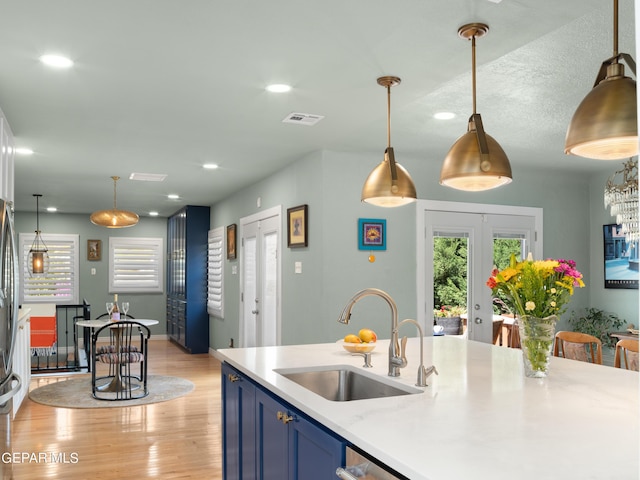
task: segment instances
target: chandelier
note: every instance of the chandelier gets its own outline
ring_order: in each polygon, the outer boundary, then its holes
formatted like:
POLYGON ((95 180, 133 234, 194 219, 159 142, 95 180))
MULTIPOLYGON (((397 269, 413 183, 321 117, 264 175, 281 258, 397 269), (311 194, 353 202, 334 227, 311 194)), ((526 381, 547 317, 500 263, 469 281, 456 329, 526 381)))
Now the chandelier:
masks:
POLYGON ((614 173, 608 180, 605 188, 604 197, 605 207, 611 207, 610 212, 612 216, 616 216, 616 223, 622 226, 622 232, 629 242, 640 241, 640 233, 638 213, 639 206, 638 201, 638 163, 637 159, 630 158, 629 161, 625 162, 622 169, 614 173))

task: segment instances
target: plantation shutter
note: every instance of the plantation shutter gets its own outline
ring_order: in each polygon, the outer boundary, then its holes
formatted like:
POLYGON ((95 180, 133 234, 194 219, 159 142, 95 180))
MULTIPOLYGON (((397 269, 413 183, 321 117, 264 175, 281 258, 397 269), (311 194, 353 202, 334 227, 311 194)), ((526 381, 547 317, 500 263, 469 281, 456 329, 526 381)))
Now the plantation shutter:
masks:
POLYGON ((79 236, 62 234, 41 234, 42 239, 48 251, 49 261, 49 268, 46 273, 32 276, 29 273, 27 263, 30 249, 34 239, 34 234, 20 233, 19 237, 20 249, 19 253, 21 273, 20 303, 40 303, 77 304, 79 296, 79 236))
POLYGON ((161 293, 163 289, 163 238, 109 237, 109 293, 161 293))
POLYGON ((208 313, 219 317, 223 317, 223 275, 224 241, 224 228, 220 227, 208 232, 208 280, 207 303, 207 309, 208 313))

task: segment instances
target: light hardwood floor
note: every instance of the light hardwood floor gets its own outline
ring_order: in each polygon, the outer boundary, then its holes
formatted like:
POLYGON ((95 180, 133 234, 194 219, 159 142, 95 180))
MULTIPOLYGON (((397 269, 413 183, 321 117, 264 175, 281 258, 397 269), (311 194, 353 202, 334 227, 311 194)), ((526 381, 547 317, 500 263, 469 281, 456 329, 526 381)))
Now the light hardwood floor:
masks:
MULTIPOLYGON (((73 409, 49 407, 25 399, 12 426, 12 449, 14 453, 44 454, 64 454, 69 463, 17 463, 13 465, 13 479, 22 480, 55 478, 76 479, 146 479, 150 478, 177 479, 197 478, 202 479, 222 479, 221 439, 220 363, 208 354, 189 355, 169 341, 151 340, 149 352, 149 374, 173 375, 189 379, 196 385, 190 394, 174 400, 143 406, 90 409, 73 409)), ((31 389, 67 378, 66 377, 35 377, 31 383, 31 389)))

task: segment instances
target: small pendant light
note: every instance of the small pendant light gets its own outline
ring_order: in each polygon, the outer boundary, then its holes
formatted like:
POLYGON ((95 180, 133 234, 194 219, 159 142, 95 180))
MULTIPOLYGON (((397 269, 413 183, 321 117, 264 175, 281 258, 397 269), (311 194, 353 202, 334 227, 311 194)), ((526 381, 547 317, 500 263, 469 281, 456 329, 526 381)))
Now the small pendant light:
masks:
POLYGON ((383 160, 369 175, 362 189, 361 201, 383 207, 396 207, 416 201, 416 190, 412 179, 406 169, 396 162, 393 149, 390 143, 390 88, 401 83, 400 78, 392 76, 385 76, 377 79, 377 83, 387 89, 387 146, 383 160))
POLYGON ((41 232, 39 228, 39 198, 43 196, 40 194, 33 194, 36 199, 37 206, 36 209, 36 226, 35 237, 28 255, 27 266, 30 276, 39 275, 47 273, 49 268, 49 261, 48 250, 41 236, 41 232))
POLYGON ((458 34, 463 39, 471 39, 472 49, 472 81, 473 113, 468 122, 468 131, 456 141, 449 151, 444 161, 441 171, 440 184, 460 190, 471 191, 482 191, 492 189, 509 183, 513 180, 509 161, 504 151, 495 139, 485 133, 480 114, 476 112, 476 64, 475 49, 476 39, 485 35, 489 30, 488 25, 480 23, 473 23, 459 27, 458 34))
POLYGON ((618 160, 638 155, 637 104, 636 81, 624 75, 624 65, 618 62, 624 59, 635 76, 635 62, 629 54, 618 53, 618 0, 614 0, 614 35, 613 56, 602 63, 593 88, 582 101, 575 112, 567 131, 565 143, 565 153, 600 160, 618 160))
POLYGON ((116 184, 120 177, 116 176, 112 176, 114 183, 114 204, 113 209, 97 211, 93 213, 90 217, 91 222, 96 225, 111 228, 123 228, 133 226, 137 224, 139 220, 139 216, 133 212, 117 209, 116 196, 116 184))

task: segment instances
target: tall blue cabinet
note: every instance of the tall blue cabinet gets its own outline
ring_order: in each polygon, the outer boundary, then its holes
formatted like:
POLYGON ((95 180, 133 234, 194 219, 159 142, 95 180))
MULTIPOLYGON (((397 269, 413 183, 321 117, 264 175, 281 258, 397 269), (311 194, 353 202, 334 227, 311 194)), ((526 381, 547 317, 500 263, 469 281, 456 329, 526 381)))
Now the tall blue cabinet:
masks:
POLYGON ((167 270, 167 333, 170 339, 191 353, 207 353, 209 346, 209 317, 207 311, 207 264, 208 232, 210 224, 210 207, 187 205, 169 217, 167 225, 167 270))

